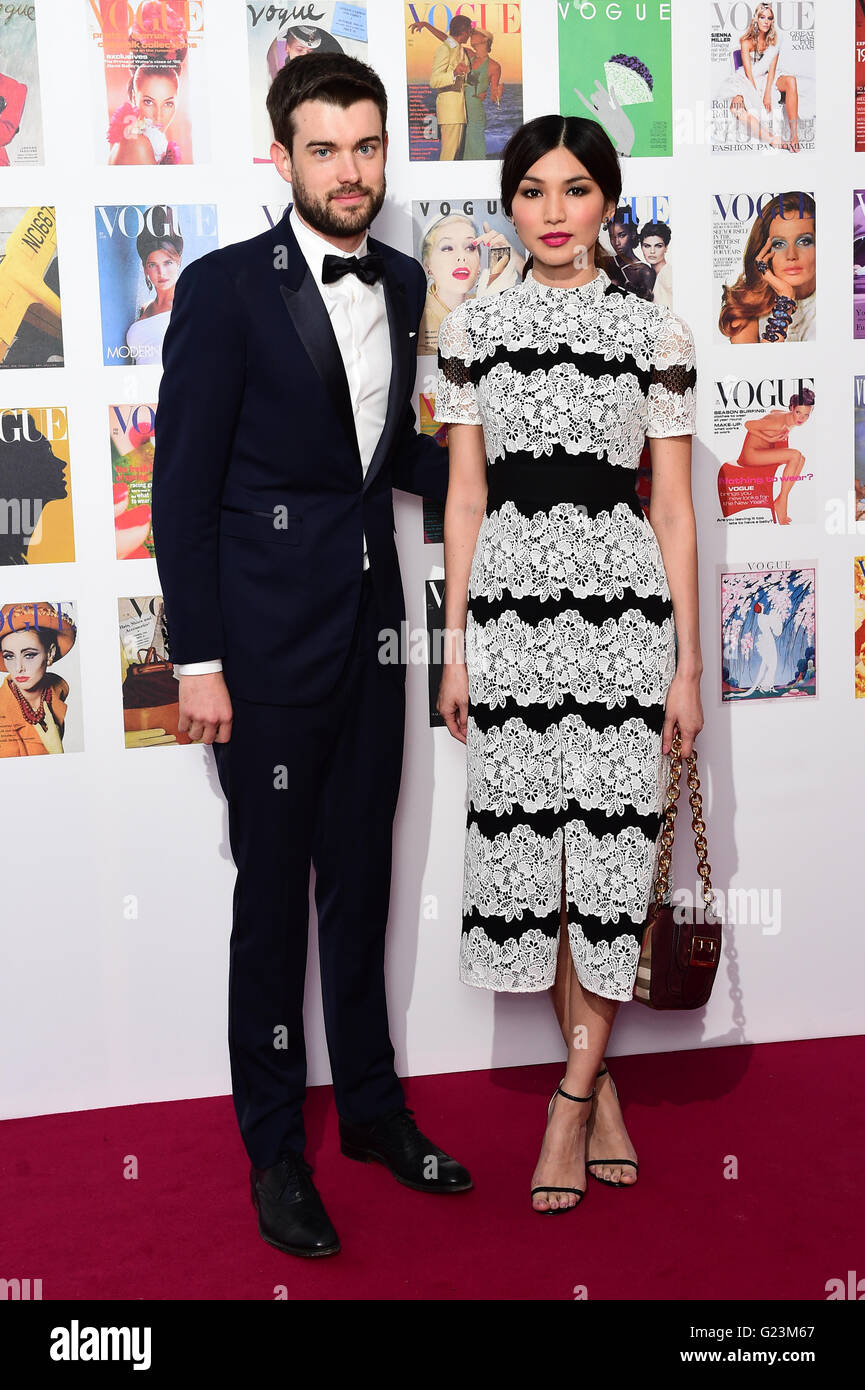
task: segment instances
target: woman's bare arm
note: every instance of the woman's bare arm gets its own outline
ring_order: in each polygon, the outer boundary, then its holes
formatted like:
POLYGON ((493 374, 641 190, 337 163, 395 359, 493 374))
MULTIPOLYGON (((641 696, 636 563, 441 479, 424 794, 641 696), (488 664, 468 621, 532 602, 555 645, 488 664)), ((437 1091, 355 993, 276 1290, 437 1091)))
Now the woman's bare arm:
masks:
POLYGON ((444 519, 445 598, 445 642, 443 672, 437 707, 453 736, 464 743, 468 695, 465 644, 469 577, 477 539, 485 511, 487 494, 485 445, 482 425, 450 424, 448 428, 449 460, 449 482, 444 519))
POLYGON ((686 758, 692 750, 693 741, 703 724, 699 688, 702 666, 699 625, 698 572, 695 517, 691 495, 691 435, 649 439, 652 468, 652 483, 649 521, 657 537, 670 589, 677 643, 677 669, 668 693, 662 744, 662 752, 670 751, 674 724, 678 724, 682 737, 682 753, 686 758))

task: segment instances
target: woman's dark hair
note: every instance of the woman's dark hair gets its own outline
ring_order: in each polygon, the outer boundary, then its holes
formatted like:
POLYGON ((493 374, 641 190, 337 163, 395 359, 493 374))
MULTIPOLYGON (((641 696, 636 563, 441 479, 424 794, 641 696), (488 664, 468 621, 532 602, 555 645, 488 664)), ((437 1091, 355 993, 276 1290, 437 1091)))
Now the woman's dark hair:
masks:
POLYGON ((266 104, 276 140, 291 154, 294 131, 293 111, 303 102, 317 100, 346 109, 359 101, 370 100, 376 104, 381 116, 383 135, 386 128, 387 112, 387 98, 384 86, 377 74, 369 65, 349 55, 332 53, 310 53, 286 63, 277 74, 268 91, 266 104))
POLYGON ((804 407, 813 408, 815 404, 815 394, 810 388, 803 388, 799 394, 790 395, 790 408, 804 407))
POLYGON ((650 237, 656 237, 661 239, 665 245, 669 245, 671 238, 671 230, 668 224, 652 221, 654 222, 648 222, 640 229, 638 241, 642 243, 643 240, 650 237))
POLYGON ((136 238, 136 247, 143 267, 149 255, 155 250, 162 250, 176 255, 181 259, 183 250, 183 237, 178 233, 172 235, 166 234, 157 237, 146 228, 136 238))
MULTIPOLYGON (((501 176, 501 196, 503 209, 507 217, 511 215, 513 199, 526 172, 543 156, 556 148, 565 147, 580 161, 600 188, 606 200, 617 203, 622 190, 622 177, 618 156, 614 145, 600 124, 588 118, 552 114, 536 118, 520 126, 509 139, 503 153, 501 176)), ((597 242, 595 248, 595 265, 601 267, 611 259, 597 242)), ((523 274, 529 269, 533 258, 529 256, 523 274)))
POLYGON ((134 101, 136 83, 142 78, 167 76, 173 79, 176 90, 179 86, 181 66, 180 62, 155 62, 148 60, 133 65, 127 88, 128 97, 130 102, 134 101))

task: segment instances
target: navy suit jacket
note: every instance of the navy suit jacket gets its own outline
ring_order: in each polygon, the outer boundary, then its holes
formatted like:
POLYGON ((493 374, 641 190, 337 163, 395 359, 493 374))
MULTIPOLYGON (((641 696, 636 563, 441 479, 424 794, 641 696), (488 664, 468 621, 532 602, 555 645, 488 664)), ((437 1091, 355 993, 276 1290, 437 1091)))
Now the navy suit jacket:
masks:
POLYGON ((254 238, 212 251, 188 265, 179 276, 162 352, 163 368, 156 415, 152 505, 154 541, 172 659, 180 664, 221 658, 230 695, 258 703, 308 706, 332 692, 343 669, 359 603, 365 533, 379 628, 400 632, 405 610, 394 532, 392 487, 444 502, 447 490, 448 452, 418 432, 411 400, 416 371, 417 336, 426 294, 425 276, 416 260, 368 236, 368 249, 382 256, 392 367, 385 425, 364 478, 346 373, 326 307, 285 215, 274 228, 254 238))

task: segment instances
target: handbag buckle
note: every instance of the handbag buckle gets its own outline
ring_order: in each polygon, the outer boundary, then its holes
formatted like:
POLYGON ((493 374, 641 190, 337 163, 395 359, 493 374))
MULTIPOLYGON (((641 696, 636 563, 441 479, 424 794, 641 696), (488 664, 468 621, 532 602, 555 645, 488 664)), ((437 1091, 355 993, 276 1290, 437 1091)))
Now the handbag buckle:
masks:
POLYGON ((717 960, 717 942, 714 938, 695 934, 692 938, 690 952, 689 965, 710 967, 715 965, 717 960))

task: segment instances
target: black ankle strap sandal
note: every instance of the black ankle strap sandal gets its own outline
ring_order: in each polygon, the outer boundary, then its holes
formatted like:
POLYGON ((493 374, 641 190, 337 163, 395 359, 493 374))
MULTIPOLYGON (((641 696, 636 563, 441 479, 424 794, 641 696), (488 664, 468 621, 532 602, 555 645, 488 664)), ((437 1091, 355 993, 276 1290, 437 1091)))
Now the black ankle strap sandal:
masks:
MULTIPOLYGON (((572 1187, 544 1186, 539 1186, 532 1189, 530 1195, 531 1200, 538 1193, 569 1193, 577 1196, 578 1201, 571 1205, 556 1208, 548 1207, 545 1212, 533 1207, 540 1215, 557 1214, 575 1209, 585 1195, 585 1190, 572 1187)), ((574 1096, 567 1092, 559 1085, 551 1098, 548 1108, 548 1120, 556 1095, 560 1095, 573 1102, 579 1103, 591 1101, 595 1095, 594 1087, 588 1096, 574 1096)))
MULTIPOLYGON (((627 1184, 600 1177, 591 1170, 596 1166, 632 1166, 635 1170, 635 1176, 638 1175, 638 1163, 629 1159, 606 1158, 604 1159, 586 1160, 585 1165, 591 1177, 598 1182, 617 1188, 626 1188, 635 1186, 636 1182, 627 1184)), ((596 1079, 608 1074, 608 1069, 604 1063, 597 1075, 596 1079)), ((610 1076, 610 1084, 618 1100, 618 1094, 613 1080, 610 1076)))

